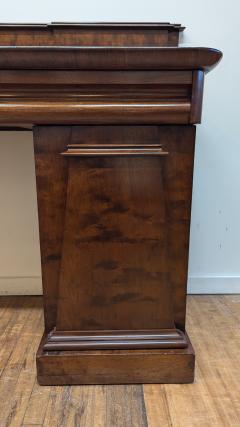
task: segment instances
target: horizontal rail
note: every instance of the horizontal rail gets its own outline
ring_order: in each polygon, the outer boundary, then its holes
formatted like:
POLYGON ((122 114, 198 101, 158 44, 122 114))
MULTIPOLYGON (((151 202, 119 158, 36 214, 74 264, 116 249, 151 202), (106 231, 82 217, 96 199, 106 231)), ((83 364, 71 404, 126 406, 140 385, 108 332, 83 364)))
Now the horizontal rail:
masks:
POLYGON ((190 102, 184 102, 172 101, 166 102, 162 101, 156 102, 97 102, 63 101, 32 99, 16 99, 16 98, 5 100, 0 98, 0 124, 16 123, 51 124, 139 124, 159 124, 172 123, 181 124, 189 123, 190 111, 191 106, 190 102))

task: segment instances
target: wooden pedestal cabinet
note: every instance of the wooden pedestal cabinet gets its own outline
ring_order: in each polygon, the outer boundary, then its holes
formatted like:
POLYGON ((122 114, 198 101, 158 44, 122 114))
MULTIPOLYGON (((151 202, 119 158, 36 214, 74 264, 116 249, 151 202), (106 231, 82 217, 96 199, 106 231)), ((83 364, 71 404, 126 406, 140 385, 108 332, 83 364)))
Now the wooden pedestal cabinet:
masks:
POLYGON ((36 171, 44 301, 45 331, 36 357, 39 384, 103 384, 126 383, 181 383, 194 381, 194 353, 185 329, 187 271, 195 136, 195 123, 200 123, 204 73, 210 70, 221 58, 221 53, 214 49, 178 47, 178 38, 183 26, 170 24, 64 24, 43 25, 0 25, 0 124, 9 128, 23 127, 33 129, 36 171))

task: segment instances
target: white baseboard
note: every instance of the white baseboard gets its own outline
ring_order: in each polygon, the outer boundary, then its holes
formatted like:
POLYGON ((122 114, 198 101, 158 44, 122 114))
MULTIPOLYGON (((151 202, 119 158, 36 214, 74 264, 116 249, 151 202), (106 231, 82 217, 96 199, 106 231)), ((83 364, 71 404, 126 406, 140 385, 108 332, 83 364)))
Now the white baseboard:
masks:
POLYGON ((213 276, 207 277, 201 276, 203 277, 188 277, 188 294, 236 294, 240 293, 240 276, 213 276))
MULTIPOLYGON (((236 294, 240 293, 240 276, 214 276, 210 277, 189 277, 188 282, 188 294, 236 294)), ((42 282, 40 276, 29 276, 27 277, 0 277, 0 295, 42 295, 42 282)))
POLYGON ((0 295, 41 295, 42 293, 42 283, 41 276, 14 277, 10 277, 8 276, 6 277, 0 277, 0 295))

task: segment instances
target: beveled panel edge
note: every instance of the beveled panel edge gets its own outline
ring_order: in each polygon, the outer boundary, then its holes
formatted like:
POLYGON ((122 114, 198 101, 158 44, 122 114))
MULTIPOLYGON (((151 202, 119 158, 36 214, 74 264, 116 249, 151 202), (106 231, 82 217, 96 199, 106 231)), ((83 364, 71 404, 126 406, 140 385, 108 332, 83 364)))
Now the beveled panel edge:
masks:
POLYGON ((162 148, 162 145, 158 144, 129 144, 76 144, 68 145, 66 150, 60 154, 67 157, 87 157, 92 156, 96 157, 101 156, 99 157, 109 156, 113 157, 120 156, 126 157, 127 156, 167 156, 169 153, 162 148))

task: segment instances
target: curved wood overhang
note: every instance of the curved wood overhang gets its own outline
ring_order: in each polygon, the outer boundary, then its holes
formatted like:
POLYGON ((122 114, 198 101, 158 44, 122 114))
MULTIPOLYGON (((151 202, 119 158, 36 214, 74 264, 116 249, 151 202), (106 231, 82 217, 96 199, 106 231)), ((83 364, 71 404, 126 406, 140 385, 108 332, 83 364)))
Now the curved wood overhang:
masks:
POLYGON ((18 47, 0 47, 0 69, 51 69, 106 70, 196 70, 210 71, 220 60, 223 54, 218 50, 210 48, 186 47, 179 48, 171 47, 129 47, 125 48, 121 47, 65 47, 61 46, 57 47, 18 47))
POLYGON ((221 58, 221 52, 213 49, 201 48, 101 48, 66 47, 0 47, 0 124, 5 125, 64 124, 182 124, 200 123, 204 74, 216 65, 221 58))

